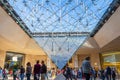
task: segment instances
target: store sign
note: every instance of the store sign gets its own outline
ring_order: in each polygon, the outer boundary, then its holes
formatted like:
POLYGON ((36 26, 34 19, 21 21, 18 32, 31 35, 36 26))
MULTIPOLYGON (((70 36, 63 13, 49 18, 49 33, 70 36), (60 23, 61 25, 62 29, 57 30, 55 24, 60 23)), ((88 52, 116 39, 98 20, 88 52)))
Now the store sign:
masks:
POLYGON ((12 61, 18 61, 18 58, 16 57, 12 57, 12 61))

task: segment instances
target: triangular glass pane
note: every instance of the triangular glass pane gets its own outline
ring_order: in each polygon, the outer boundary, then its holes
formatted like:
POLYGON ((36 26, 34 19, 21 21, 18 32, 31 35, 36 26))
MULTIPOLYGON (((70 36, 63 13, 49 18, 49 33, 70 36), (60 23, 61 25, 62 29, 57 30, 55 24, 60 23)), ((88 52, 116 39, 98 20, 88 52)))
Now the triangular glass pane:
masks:
POLYGON ((70 36, 66 36, 68 37, 44 37, 44 41, 43 38, 39 37, 34 37, 34 38, 43 49, 46 53, 58 67, 60 69, 62 69, 65 65, 75 52, 81 45, 85 40, 87 36, 80 36, 76 37, 70 36))

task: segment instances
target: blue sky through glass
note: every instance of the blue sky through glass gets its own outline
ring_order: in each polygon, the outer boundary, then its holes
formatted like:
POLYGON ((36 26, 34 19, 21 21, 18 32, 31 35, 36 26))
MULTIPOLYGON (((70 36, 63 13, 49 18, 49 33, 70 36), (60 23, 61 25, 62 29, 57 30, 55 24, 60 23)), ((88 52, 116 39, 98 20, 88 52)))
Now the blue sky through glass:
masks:
POLYGON ((90 32, 94 29, 98 22, 101 18, 109 6, 110 4, 113 0, 78 0, 8 0, 8 1, 10 4, 18 14, 28 27, 31 31, 32 32, 90 32))
POLYGON ((78 33, 82 32, 84 33, 85 32, 92 33, 93 31, 97 26, 96 26, 101 19, 104 14, 109 7, 113 0, 7 0, 8 2, 13 8, 22 20, 27 26, 29 30, 33 33, 59 33, 53 37, 53 35, 48 34, 49 37, 46 37, 46 35, 42 35, 44 34, 37 36, 38 37, 32 35, 35 40, 37 41, 40 46, 59 68, 62 69, 67 62, 76 51, 84 42, 88 37, 90 35, 82 35, 81 33, 81 37, 78 33), (75 36, 71 36, 71 33, 77 32, 73 35, 75 36), (60 36, 61 34, 65 35, 61 37, 60 36))

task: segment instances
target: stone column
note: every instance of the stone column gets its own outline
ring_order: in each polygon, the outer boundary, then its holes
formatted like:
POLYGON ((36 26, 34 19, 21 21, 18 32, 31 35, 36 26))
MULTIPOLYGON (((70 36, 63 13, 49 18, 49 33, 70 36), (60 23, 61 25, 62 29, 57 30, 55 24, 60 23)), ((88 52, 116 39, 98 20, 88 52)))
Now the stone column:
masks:
POLYGON ((92 53, 91 54, 91 63, 92 67, 95 67, 99 69, 100 67, 101 69, 100 62, 100 58, 99 53, 94 52, 92 53))
POLYGON ((78 68, 78 56, 76 55, 74 55, 74 68, 78 68))
POLYGON ((6 51, 0 50, 0 65, 3 69, 4 67, 4 66, 6 55, 6 51))
POLYGON ((47 57, 47 68, 50 68, 51 70, 51 62, 50 58, 47 57))

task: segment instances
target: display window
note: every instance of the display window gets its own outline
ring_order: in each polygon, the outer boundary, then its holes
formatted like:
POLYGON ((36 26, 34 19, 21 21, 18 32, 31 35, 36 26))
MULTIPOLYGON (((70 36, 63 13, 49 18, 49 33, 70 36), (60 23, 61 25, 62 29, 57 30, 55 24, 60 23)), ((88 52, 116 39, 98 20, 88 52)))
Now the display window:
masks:
POLYGON ((9 72, 10 74, 11 72, 15 66, 18 68, 20 68, 21 64, 22 66, 24 62, 24 54, 13 52, 6 52, 6 57, 4 66, 9 72))
POLYGON ((101 58, 102 66, 104 69, 108 66, 116 68, 119 73, 120 73, 120 52, 106 52, 108 53, 103 53, 101 54, 101 58))

